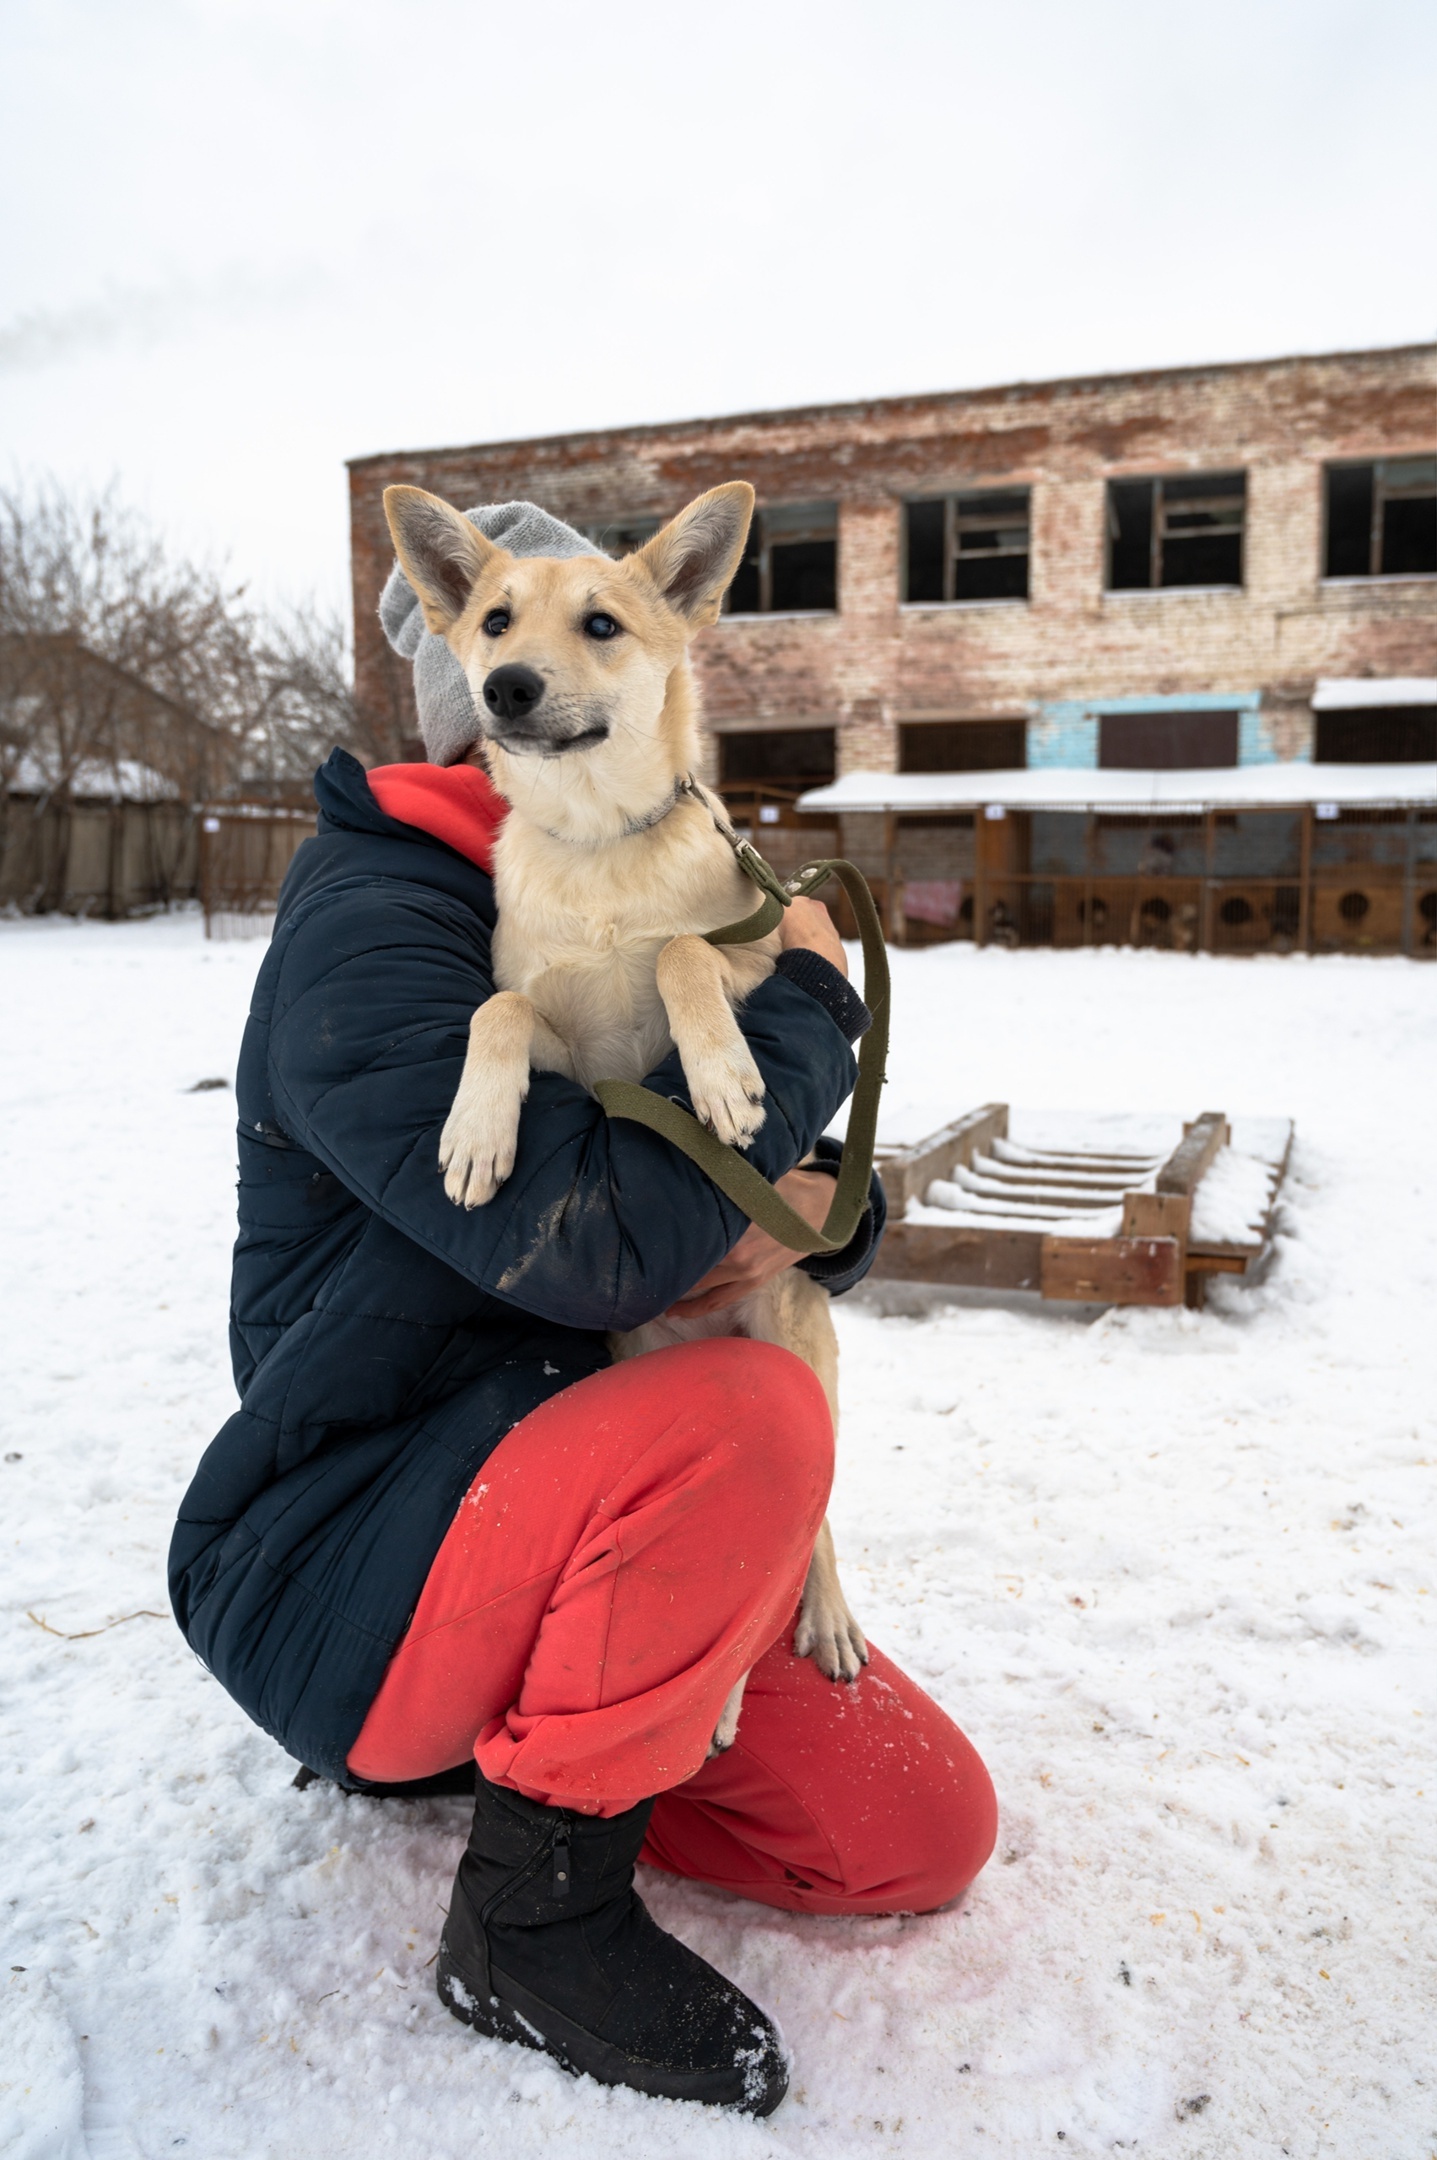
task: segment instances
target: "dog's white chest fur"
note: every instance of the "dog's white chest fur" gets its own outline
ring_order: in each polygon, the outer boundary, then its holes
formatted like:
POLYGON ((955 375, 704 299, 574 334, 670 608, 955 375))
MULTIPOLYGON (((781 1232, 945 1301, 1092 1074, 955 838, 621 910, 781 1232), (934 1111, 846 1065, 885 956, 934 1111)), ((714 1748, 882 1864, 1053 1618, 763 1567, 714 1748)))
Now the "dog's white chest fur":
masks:
MULTIPOLYGON (((525 995, 552 1029, 565 1055, 550 1045, 541 1062, 589 1087, 601 1079, 640 1080, 673 1048, 669 1020, 658 982, 658 956, 677 934, 704 932, 754 911, 759 899, 703 805, 681 802, 660 825, 607 846, 587 849, 556 838, 520 815, 510 815, 496 845, 494 873, 498 916, 493 948, 496 986, 525 995)), ((771 972, 776 941, 729 949, 726 956, 737 963, 741 995, 771 972)))

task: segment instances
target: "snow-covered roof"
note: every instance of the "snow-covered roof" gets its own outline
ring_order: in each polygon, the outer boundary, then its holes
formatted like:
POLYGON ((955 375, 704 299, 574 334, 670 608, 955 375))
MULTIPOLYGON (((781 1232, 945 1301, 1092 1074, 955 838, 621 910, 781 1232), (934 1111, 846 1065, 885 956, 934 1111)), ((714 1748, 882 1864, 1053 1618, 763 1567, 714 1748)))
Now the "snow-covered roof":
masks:
POLYGON ((1317 681, 1311 702, 1314 711, 1437 705, 1437 677, 1422 678, 1356 679, 1321 678, 1317 681))
MULTIPOLYGON (((152 803, 178 800, 181 792, 163 775, 133 758, 114 761, 96 760, 82 761, 70 781, 69 794, 72 800, 87 801, 152 803)), ((8 783, 8 793, 17 796, 39 796, 57 790, 56 774, 30 752, 22 757, 8 783)))
POLYGON ((1180 771, 1049 768, 964 773, 904 774, 856 772, 800 796, 797 807, 805 812, 914 812, 975 809, 986 804, 1018 809, 1168 810, 1175 813, 1236 806, 1254 807, 1333 803, 1341 806, 1437 804, 1437 763, 1356 765, 1292 763, 1180 771))

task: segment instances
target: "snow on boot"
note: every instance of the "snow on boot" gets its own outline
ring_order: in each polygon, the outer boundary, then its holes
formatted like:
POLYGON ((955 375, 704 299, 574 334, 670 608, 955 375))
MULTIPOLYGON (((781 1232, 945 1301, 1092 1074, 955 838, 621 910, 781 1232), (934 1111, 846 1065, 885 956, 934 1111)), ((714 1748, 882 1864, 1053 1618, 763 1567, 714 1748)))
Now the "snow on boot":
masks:
POLYGON ((479 1777, 470 1843, 459 1865, 437 1963, 438 1995, 455 2016, 484 2034, 546 2051, 567 2069, 659 2097, 691 2099, 763 2117, 777 2107, 787 2088, 786 2053, 776 2027, 736 1986, 654 1922, 633 1888, 633 1872, 653 1805, 652 1799, 608 1820, 541 1805, 479 1777))

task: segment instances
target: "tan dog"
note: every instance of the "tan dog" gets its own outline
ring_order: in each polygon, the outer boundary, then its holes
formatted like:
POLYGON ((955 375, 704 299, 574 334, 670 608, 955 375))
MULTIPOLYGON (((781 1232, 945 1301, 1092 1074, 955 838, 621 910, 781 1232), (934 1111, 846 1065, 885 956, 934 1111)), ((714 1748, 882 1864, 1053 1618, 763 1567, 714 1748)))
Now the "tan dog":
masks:
MULTIPOLYGON (((733 483, 705 493, 628 559, 513 557, 442 500, 413 487, 388 487, 383 498, 395 547, 431 630, 443 636, 463 667, 486 731, 485 764, 511 809, 496 846, 495 995, 474 1013, 462 1080, 440 1142, 447 1195, 468 1208, 490 1201, 514 1167, 519 1118, 532 1070, 556 1071, 589 1086, 601 1079, 639 1080, 677 1047, 696 1114, 725 1142, 744 1147, 763 1125, 763 1083, 732 1010, 772 970, 779 939, 717 949, 701 933, 752 912, 759 899, 714 820, 718 806, 689 780, 697 760, 696 699, 687 646, 714 619, 742 554, 755 496, 748 484, 733 483)), ((620 1358, 704 1335, 742 1335, 790 1348, 819 1376, 836 1421, 837 1348, 826 1293, 793 1267, 735 1305, 697 1321, 664 1317, 614 1341, 620 1358)), ((854 1679, 868 1652, 839 1585, 830 1529, 824 1522, 806 1580, 793 1647, 833 1679, 854 1679)), ((743 1681, 726 1704, 714 1745, 732 1743, 743 1681)))

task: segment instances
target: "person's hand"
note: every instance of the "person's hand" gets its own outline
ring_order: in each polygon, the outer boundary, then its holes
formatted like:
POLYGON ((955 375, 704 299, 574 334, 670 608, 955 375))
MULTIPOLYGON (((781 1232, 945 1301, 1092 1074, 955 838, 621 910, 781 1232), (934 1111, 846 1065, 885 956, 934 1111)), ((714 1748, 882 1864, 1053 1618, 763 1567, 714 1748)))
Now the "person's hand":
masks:
MULTIPOLYGON (((675 1318, 696 1318, 732 1305, 805 1256, 783 1246, 756 1225, 752 1224, 720 1263, 669 1311, 675 1318)), ((809 1224, 821 1228, 833 1200, 835 1180, 825 1172, 794 1169, 777 1181, 776 1189, 809 1224)), ((811 907, 816 903, 794 903, 811 907)))
POLYGON ((782 949, 807 948, 819 953, 847 978, 848 969, 845 951, 827 907, 815 898, 800 898, 792 901, 785 911, 777 932, 782 949))

